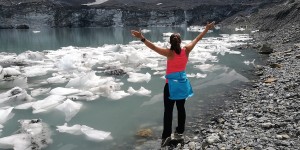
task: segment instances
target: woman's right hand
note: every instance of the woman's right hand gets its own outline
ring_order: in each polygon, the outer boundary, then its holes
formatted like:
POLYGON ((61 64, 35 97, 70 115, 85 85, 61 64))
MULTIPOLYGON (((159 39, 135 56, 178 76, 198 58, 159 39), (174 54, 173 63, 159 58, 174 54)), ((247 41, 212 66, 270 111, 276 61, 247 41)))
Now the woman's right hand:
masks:
POLYGON ((209 30, 213 29, 215 24, 215 21, 214 21, 210 23, 208 22, 207 21, 206 29, 209 30))
POLYGON ((133 36, 140 39, 144 38, 141 32, 135 30, 131 30, 131 32, 132 36, 133 36))

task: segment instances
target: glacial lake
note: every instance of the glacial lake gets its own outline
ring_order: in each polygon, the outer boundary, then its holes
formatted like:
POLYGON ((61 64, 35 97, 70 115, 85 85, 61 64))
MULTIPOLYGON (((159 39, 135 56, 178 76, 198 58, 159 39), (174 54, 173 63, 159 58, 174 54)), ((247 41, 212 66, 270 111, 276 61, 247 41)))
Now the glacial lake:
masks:
MULTIPOLYGON (((0 30, 0 53, 1 58, 11 58, 21 54, 23 59, 29 58, 28 53, 43 55, 43 57, 38 59, 38 63, 31 63, 36 60, 30 60, 30 65, 14 67, 28 78, 23 88, 33 97, 33 101, 42 100, 51 95, 50 90, 60 87, 73 87, 69 81, 73 79, 72 85, 76 85, 75 89, 92 93, 88 100, 82 98, 73 101, 82 105, 78 113, 68 121, 66 121, 65 114, 57 109, 53 108, 44 112, 33 113, 33 109, 12 109, 14 116, 1 125, 5 126, 0 131, 0 139, 14 134, 20 127, 18 120, 39 118, 50 126, 52 142, 45 150, 78 150, 87 149, 92 150, 133 149, 148 140, 136 136, 137 130, 150 128, 153 132, 152 139, 159 139, 162 131, 163 111, 163 100, 162 94, 165 80, 163 79, 166 59, 145 47, 141 42, 131 36, 130 30, 140 28, 79 28, 20 30, 0 30), (90 140, 83 135, 75 135, 58 131, 56 126, 63 126, 66 122, 69 127, 78 124, 87 126, 101 131, 110 132, 111 138, 101 141, 90 140), (110 75, 106 72, 112 69, 121 69, 130 74, 110 75), (49 83, 47 79, 56 76, 58 80, 66 79, 63 83, 49 83), (49 91, 32 95, 32 91, 43 88, 49 91), (101 78, 101 82, 96 81, 101 78)), ((253 42, 250 36, 251 31, 236 31, 222 28, 206 34, 205 38, 199 42, 190 55, 187 71, 194 91, 194 96, 187 100, 186 105, 187 122, 207 111, 202 106, 210 106, 212 95, 219 95, 217 91, 228 90, 236 85, 241 85, 250 81, 253 77, 250 73, 256 65, 262 63, 261 58, 252 48, 238 48, 253 42)), ((143 29, 145 37, 160 46, 168 46, 169 34, 175 32, 180 33, 183 41, 182 46, 195 38, 200 33, 185 27, 149 27, 143 29)), ((176 107, 174 107, 173 125, 174 129, 177 123, 176 107)), ((2 94, 14 87, 2 87, 0 90, 2 94)), ((63 96, 72 97, 71 93, 63 96)), ((52 94, 58 94, 52 90, 52 94)), ((0 108, 5 106, 0 104, 0 108)), ((192 29, 199 30, 196 27, 192 29)))

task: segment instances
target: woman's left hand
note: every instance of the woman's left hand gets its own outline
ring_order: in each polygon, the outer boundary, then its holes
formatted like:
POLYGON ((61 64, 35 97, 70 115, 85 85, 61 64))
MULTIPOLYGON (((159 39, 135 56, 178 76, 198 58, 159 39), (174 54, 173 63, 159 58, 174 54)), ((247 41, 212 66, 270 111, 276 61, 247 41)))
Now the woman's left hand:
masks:
POLYGON ((140 31, 132 30, 131 31, 132 36, 133 36, 140 39, 144 38, 141 32, 140 31))

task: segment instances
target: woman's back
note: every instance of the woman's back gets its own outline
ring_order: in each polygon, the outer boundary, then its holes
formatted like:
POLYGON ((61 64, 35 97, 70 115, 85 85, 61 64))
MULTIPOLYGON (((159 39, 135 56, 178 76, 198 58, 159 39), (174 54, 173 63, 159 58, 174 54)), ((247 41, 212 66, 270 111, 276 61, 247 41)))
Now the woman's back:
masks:
POLYGON ((187 62, 188 60, 188 56, 187 58, 185 48, 182 48, 180 54, 176 54, 174 51, 174 57, 172 59, 168 59, 167 61, 167 65, 166 74, 168 74, 176 72, 185 71, 187 62))

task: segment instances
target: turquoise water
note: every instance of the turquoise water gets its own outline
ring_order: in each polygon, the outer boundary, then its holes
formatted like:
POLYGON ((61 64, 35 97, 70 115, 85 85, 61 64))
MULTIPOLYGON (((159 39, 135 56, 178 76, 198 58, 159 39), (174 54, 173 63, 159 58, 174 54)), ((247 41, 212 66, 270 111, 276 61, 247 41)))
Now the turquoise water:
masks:
MULTIPOLYGON (((137 143, 141 138, 136 137, 136 133, 139 129, 150 128, 154 131, 153 139, 159 138, 162 130, 162 122, 163 110, 162 93, 164 82, 163 75, 154 75, 155 71, 150 68, 141 68, 140 73, 144 73, 149 72, 152 76, 149 82, 132 83, 127 81, 128 76, 115 76, 124 84, 121 89, 126 91, 131 85, 134 89, 138 89, 142 86, 151 91, 151 96, 141 96, 137 95, 129 96, 116 100, 105 97, 101 97, 93 101, 80 101, 83 105, 78 114, 68 122, 69 126, 76 124, 86 125, 95 129, 111 132, 113 139, 99 142, 91 141, 80 135, 73 135, 56 131, 56 126, 62 126, 65 122, 65 117, 63 113, 58 111, 51 111, 46 113, 32 114, 32 110, 14 110, 15 116, 4 124, 4 127, 0 138, 13 134, 19 127, 18 120, 40 118, 51 127, 53 143, 48 146, 45 150, 76 150, 87 149, 91 150, 106 149, 133 149, 137 143)), ((107 45, 121 44, 127 46, 136 39, 132 37, 129 31, 136 28, 79 28, 77 29, 42 29, 38 32, 33 30, 0 30, 0 51, 19 54, 28 50, 35 51, 41 51, 46 50, 57 51, 63 47, 72 46, 76 49, 84 49, 88 47, 95 48, 107 45)), ((205 105, 209 106, 210 100, 210 95, 217 95, 216 90, 226 90, 233 85, 242 84, 249 81, 251 77, 248 72, 254 68, 252 64, 247 65, 244 61, 251 61, 255 58, 255 64, 261 64, 260 58, 256 52, 250 49, 246 49, 240 50, 235 47, 229 48, 233 53, 222 53, 222 51, 208 52, 216 59, 209 59, 205 61, 205 66, 199 69, 194 65, 202 65, 198 62, 193 62, 188 64, 187 69, 187 73, 201 73, 207 77, 195 78, 190 78, 195 95, 186 102, 187 116, 187 122, 207 110, 201 108, 199 105, 205 105)), ((191 40, 198 35, 198 32, 189 32, 184 28, 146 28, 152 30, 144 36, 154 42, 165 42, 162 33, 173 32, 179 32, 184 40, 191 40)), ((238 32, 231 30, 223 30, 221 29, 207 34, 205 41, 216 40, 224 34, 239 34, 250 33, 250 31, 238 32)), ((29 88, 27 93, 30 93, 30 88, 35 88, 39 86, 38 84, 32 84, 44 79, 39 77, 33 77, 28 79, 29 88)), ((53 88, 59 86, 54 84, 49 85, 41 85, 40 86, 53 88)), ((242 42, 245 44, 253 42, 250 40, 242 42)), ((212 45, 208 45, 205 49, 209 50, 212 45)), ((198 56, 205 57, 205 53, 198 56)), ((195 55, 199 53, 195 49, 195 55)), ((106 75, 102 73, 98 74, 102 76, 106 75)), ((176 114, 174 110, 174 118, 176 114)))

